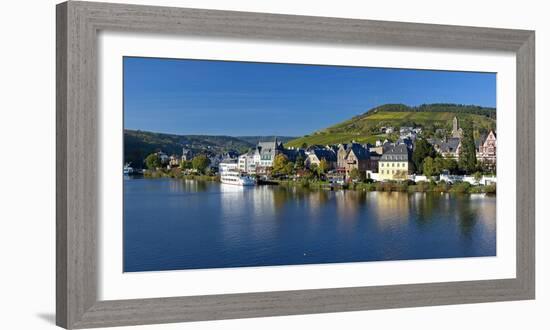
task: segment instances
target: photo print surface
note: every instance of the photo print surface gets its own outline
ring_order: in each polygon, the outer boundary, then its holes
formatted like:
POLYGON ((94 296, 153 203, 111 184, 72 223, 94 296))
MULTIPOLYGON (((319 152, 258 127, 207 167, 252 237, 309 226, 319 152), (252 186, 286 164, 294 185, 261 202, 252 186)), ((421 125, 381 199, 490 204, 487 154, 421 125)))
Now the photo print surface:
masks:
POLYGON ((496 150, 497 144, 496 73, 315 65, 130 57, 123 57, 124 162, 123 167, 123 272, 132 272, 402 260, 496 256, 496 150))

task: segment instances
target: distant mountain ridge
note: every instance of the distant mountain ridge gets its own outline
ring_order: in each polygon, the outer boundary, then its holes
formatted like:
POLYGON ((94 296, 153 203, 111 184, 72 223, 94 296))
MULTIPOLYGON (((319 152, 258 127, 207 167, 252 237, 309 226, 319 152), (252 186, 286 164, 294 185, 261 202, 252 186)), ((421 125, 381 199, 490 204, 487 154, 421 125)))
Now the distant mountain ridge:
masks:
MULTIPOLYGON (((243 153, 252 148, 261 140, 273 140, 276 136, 242 136, 238 137, 211 135, 183 135, 151 132, 147 131, 124 129, 124 162, 130 162, 136 167, 141 167, 146 156, 153 152, 162 151, 169 155, 181 155, 183 146, 197 152, 205 152, 211 154, 216 154, 225 153, 229 151, 235 151, 239 153, 243 153)), ((285 142, 295 137, 277 137, 278 140, 285 142)))
POLYGON ((353 140, 363 143, 372 143, 378 139, 385 139, 386 135, 379 133, 382 127, 422 126, 436 129, 441 128, 450 129, 452 120, 456 116, 460 122, 467 120, 473 120, 475 130, 488 130, 496 128, 496 109, 494 108, 471 105, 435 103, 437 104, 425 104, 413 107, 402 104, 386 104, 373 108, 366 112, 339 123, 304 136, 287 142, 287 146, 299 147, 304 144, 310 145, 317 144, 323 145, 349 142, 353 140))
POLYGON ((408 106, 404 104, 385 104, 371 109, 362 115, 372 112, 445 112, 449 112, 457 114, 471 114, 485 116, 496 120, 496 108, 492 107, 485 107, 474 105, 469 105, 445 103, 435 103, 433 104, 424 104, 417 106, 408 106))

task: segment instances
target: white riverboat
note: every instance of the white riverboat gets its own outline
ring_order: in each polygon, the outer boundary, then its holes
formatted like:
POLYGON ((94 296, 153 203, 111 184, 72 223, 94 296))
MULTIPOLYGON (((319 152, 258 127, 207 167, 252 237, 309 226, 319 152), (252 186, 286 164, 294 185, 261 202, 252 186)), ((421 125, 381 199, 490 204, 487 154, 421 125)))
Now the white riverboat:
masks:
POLYGON ((129 175, 134 174, 134 170, 133 167, 130 166, 130 163, 126 163, 124 166, 123 170, 123 174, 125 175, 129 175))
POLYGON ((241 186, 252 186, 256 184, 255 179, 249 176, 243 174, 239 171, 238 166, 237 160, 229 159, 221 161, 219 165, 220 179, 221 183, 225 184, 241 186))

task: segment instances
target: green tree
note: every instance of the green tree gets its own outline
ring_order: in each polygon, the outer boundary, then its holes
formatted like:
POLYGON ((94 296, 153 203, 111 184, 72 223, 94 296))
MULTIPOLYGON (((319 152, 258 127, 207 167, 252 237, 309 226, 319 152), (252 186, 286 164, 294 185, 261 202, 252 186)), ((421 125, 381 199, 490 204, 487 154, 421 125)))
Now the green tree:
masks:
POLYGON ((318 168, 317 164, 310 164, 309 168, 310 174, 311 172, 312 177, 318 177, 318 168))
POLYGON ((360 171, 356 168, 355 168, 351 170, 349 174, 350 179, 357 181, 364 182, 366 179, 366 172, 364 171, 360 171))
POLYGON ((289 161, 286 155, 280 153, 275 156, 273 163, 273 165, 272 174, 276 176, 279 175, 286 174, 286 167, 289 162, 289 161))
POLYGON ((437 175, 441 174, 442 171, 447 170, 448 170, 447 165, 447 161, 446 159, 439 156, 436 156, 436 158, 434 158, 434 169, 435 173, 432 175, 437 175))
POLYGON ((477 166, 477 171, 479 171, 482 173, 489 174, 494 175, 492 174, 496 174, 496 168, 495 164, 489 161, 487 161, 481 160, 483 161, 478 161, 477 166))
POLYGON ((445 130, 442 129, 442 130, 437 131, 434 135, 436 138, 441 139, 445 138, 446 134, 445 130))
POLYGON ((462 124, 463 136, 461 140, 461 145, 459 153, 459 160, 458 164, 460 169, 464 172, 468 174, 474 172, 477 164, 475 143, 474 139, 473 126, 472 122, 469 120, 467 120, 462 124))
POLYGON ((388 140, 392 141, 393 142, 394 142, 399 139, 399 134, 397 133, 392 133, 387 135, 388 140))
POLYGON ((149 154, 145 159, 145 163, 148 169, 153 170, 157 168, 161 167, 161 162, 160 158, 157 153, 151 153, 153 154, 149 154))
POLYGON ((180 169, 191 169, 193 168, 192 161, 184 160, 182 160, 179 165, 180 169))
POLYGON ((300 152, 296 158, 296 160, 295 165, 297 169, 303 169, 305 166, 305 160, 301 153, 300 152))
POLYGON ((323 158, 322 160, 321 158, 318 168, 319 174, 321 175, 325 174, 328 170, 329 169, 329 165, 325 158, 323 158))
POLYGON ((428 126, 424 126, 421 133, 421 137, 426 138, 430 138, 434 136, 435 134, 435 130, 432 124, 428 126))
POLYGON ((415 172, 420 173, 423 171, 423 161, 428 157, 435 158, 437 154, 434 148, 426 139, 420 139, 416 142, 412 156, 412 161, 414 166, 415 172))
POLYGON ((284 174, 289 175, 295 174, 294 173, 295 163, 289 162, 284 166, 284 174))
POLYGON ((303 149, 307 149, 308 145, 305 141, 303 144, 302 142, 301 148, 303 149))
POLYGON ((359 180, 360 178, 360 173, 358 169, 357 168, 353 168, 349 173, 349 175, 350 179, 355 180, 359 180))
POLYGON ((210 161, 208 157, 203 154, 202 154, 195 156, 192 160, 192 167, 200 173, 205 173, 206 168, 210 165, 210 161))
POLYGON ((428 178, 433 176, 436 175, 436 163, 433 158, 428 156, 428 157, 425 158, 423 162, 423 174, 428 177, 428 178))
POLYGON ((474 182, 475 180, 476 184, 480 184, 478 183, 480 182, 482 178, 482 173, 478 171, 474 173, 473 178, 474 176, 474 182))
POLYGON ((442 172, 446 170, 447 171, 451 174, 456 174, 458 169, 458 164, 456 160, 452 158, 444 158, 439 156, 435 156, 437 157, 433 159, 434 163, 434 174, 432 175, 438 175, 442 173, 442 172))

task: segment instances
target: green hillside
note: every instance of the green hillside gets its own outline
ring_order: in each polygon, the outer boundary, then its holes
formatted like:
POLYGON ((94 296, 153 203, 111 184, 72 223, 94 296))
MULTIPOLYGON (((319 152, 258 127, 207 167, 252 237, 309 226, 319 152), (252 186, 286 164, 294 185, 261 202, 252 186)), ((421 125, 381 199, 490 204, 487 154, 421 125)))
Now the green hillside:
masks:
POLYGON ((340 123, 305 136, 289 141, 284 145, 292 147, 298 147, 304 144, 310 145, 315 144, 333 144, 349 142, 353 140, 362 143, 368 142, 372 143, 378 139, 392 138, 379 132, 382 127, 392 127, 397 128, 405 126, 419 126, 424 128, 427 134, 433 133, 437 129, 445 129, 450 132, 452 125, 452 120, 455 116, 459 119, 459 123, 470 119, 473 123, 476 134, 496 128, 496 109, 467 105, 443 104, 431 104, 412 107, 401 104, 389 104, 371 109, 367 112, 340 123))

